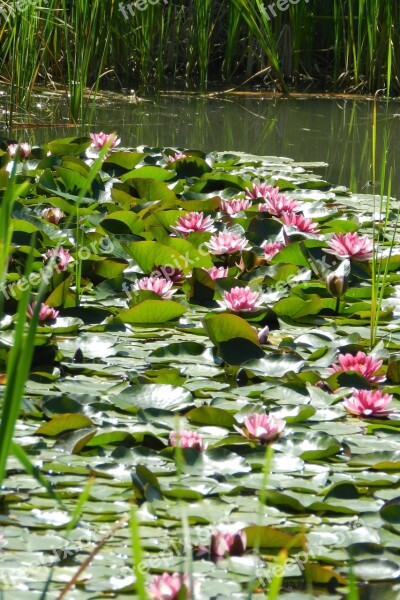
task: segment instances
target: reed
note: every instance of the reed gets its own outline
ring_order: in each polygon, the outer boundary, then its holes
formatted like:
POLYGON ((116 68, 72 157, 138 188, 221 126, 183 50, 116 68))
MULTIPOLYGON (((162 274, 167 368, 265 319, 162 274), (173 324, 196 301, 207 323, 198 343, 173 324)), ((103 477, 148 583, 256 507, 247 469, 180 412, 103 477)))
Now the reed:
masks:
POLYGON ((313 85, 317 88, 350 89, 371 92, 384 88, 388 96, 400 90, 400 36, 397 25, 400 17, 400 4, 384 0, 308 0, 303 0, 283 11, 269 12, 267 0, 199 0, 151 4, 144 10, 127 10, 128 1, 114 2, 75 0, 38 0, 36 5, 26 3, 24 10, 18 10, 16 0, 0 0, 0 42, 2 46, 0 69, 3 80, 10 83, 11 121, 16 110, 30 111, 32 91, 38 86, 62 84, 68 95, 71 121, 89 118, 85 89, 91 90, 93 96, 99 87, 154 89, 183 83, 204 89, 222 81, 237 84, 260 72, 257 82, 287 92, 289 85, 313 85))

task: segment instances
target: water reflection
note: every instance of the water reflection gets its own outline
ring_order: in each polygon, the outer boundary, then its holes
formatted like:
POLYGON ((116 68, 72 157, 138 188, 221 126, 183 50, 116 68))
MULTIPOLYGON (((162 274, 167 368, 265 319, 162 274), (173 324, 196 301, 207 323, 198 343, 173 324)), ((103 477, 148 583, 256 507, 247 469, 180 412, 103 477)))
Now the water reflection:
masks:
MULTIPOLYGON (((205 150, 234 150, 256 154, 286 156, 298 161, 325 161, 329 166, 320 173, 333 183, 348 186, 354 191, 372 191, 368 184, 371 180, 371 131, 373 104, 371 100, 323 99, 277 99, 241 96, 202 98, 190 96, 163 96, 136 104, 119 100, 97 106, 91 130, 117 131, 126 146, 135 146, 143 144, 154 146, 177 146, 197 148, 205 150)), ((400 184, 400 171, 396 173, 397 157, 400 146, 400 104, 394 101, 387 105, 383 102, 378 103, 377 160, 377 180, 381 179, 382 159, 385 165, 387 179, 391 169, 393 178, 392 193, 395 194, 400 184), (386 154, 384 150, 385 137, 387 146, 386 154)), ((19 139, 42 142, 52 137, 59 137, 81 133, 78 128, 41 128, 21 130, 16 133, 19 139)))

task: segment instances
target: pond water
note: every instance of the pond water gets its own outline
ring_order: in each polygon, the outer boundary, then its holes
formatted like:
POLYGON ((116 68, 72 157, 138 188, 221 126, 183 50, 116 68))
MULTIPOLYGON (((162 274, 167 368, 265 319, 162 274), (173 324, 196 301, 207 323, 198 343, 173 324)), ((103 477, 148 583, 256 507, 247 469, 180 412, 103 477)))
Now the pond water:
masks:
MULTIPOLYGON (((153 99, 145 99, 137 104, 128 101, 121 96, 99 102, 95 110, 91 130, 118 131, 124 146, 177 146, 197 148, 207 152, 213 150, 233 150, 262 155, 287 156, 297 161, 326 162, 328 167, 319 173, 330 182, 347 186, 354 192, 371 192, 371 152, 373 101, 366 99, 358 100, 321 98, 317 99, 294 98, 280 99, 255 96, 216 96, 204 98, 187 95, 163 95, 153 99)), ((386 161, 386 179, 392 169, 392 192, 395 196, 400 184, 400 170, 396 168, 400 146, 400 105, 396 100, 389 103, 381 101, 377 105, 377 193, 382 192, 379 185, 382 160, 386 161)), ((41 143, 53 138, 79 134, 79 128, 50 128, 41 126, 35 129, 19 130, 14 136, 41 143)), ((41 98, 41 123, 46 122, 49 109, 54 111, 54 101, 41 98)), ((56 115, 67 115, 66 107, 61 104, 56 107, 56 115)))

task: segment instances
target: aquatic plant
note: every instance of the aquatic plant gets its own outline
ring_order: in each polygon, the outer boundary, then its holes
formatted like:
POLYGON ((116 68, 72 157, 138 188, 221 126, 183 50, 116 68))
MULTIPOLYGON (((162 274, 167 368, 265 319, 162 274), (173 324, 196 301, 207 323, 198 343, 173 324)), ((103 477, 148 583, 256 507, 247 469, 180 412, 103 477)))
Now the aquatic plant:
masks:
POLYGON ((387 408, 394 397, 390 394, 384 394, 379 390, 375 390, 353 389, 352 396, 346 399, 342 402, 342 406, 351 414, 359 416, 385 416, 390 414, 391 410, 387 408))
POLYGON ((138 290, 151 291, 163 298, 170 298, 176 290, 170 290, 175 283, 162 277, 157 277, 151 276, 149 277, 144 277, 138 280, 136 284, 136 289, 138 290))
POLYGON ((211 538, 210 551, 211 555, 218 558, 226 556, 240 556, 245 552, 247 540, 245 531, 243 531, 242 527, 234 524, 233 525, 214 531, 211 538))
MULTIPOLYGON (((39 317, 39 322, 43 323, 43 322, 56 319, 60 311, 55 310, 54 308, 49 306, 45 304, 41 304, 39 310, 38 319, 39 317)), ((34 302, 28 306, 27 313, 29 317, 32 317, 33 315, 36 303, 34 302)))
POLYGON ((252 312, 257 311, 260 309, 262 302, 260 295, 257 291, 252 291, 250 287, 246 286, 247 287, 232 287, 229 291, 225 291, 223 299, 220 303, 221 306, 236 312, 252 312))
POLYGON ((176 170, 165 163, 166 148, 111 150, 105 145, 93 167, 87 154, 91 137, 53 140, 14 162, 4 148, 0 157, 5 188, 0 212, 2 276, 0 381, 5 383, 1 428, 2 503, 14 518, 3 525, 4 549, 0 555, 1 573, 11 564, 15 577, 14 551, 24 554, 20 573, 28 590, 42 589, 44 572, 48 591, 62 598, 79 582, 81 596, 130 590, 141 600, 146 600, 156 577, 188 574, 181 594, 197 597, 229 592, 243 600, 257 593, 274 598, 291 584, 283 565, 299 563, 309 586, 348 585, 350 558, 347 549, 357 542, 358 551, 351 558, 356 583, 379 580, 384 566, 388 589, 397 585, 398 565, 381 541, 389 526, 394 545, 397 539, 393 519, 397 506, 395 473, 400 446, 397 440, 399 374, 397 316, 398 255, 387 246, 398 243, 396 201, 389 203, 386 222, 376 223, 382 257, 380 283, 386 271, 388 282, 380 309, 376 344, 371 352, 368 337, 373 309, 372 262, 342 258, 325 251, 333 235, 352 233, 372 238, 373 197, 352 195, 288 161, 283 172, 279 159, 236 154, 193 152, 193 160, 182 160, 176 170), (263 180, 279 181, 280 193, 301 198, 302 218, 318 217, 319 236, 288 232, 279 217, 250 208, 234 219, 220 212, 221 199, 241 197, 263 180), (47 563, 38 568, 37 553, 22 551, 16 530, 28 530, 27 543, 74 552, 73 563, 57 560, 57 578, 47 563), (177 219, 193 212, 209 216, 218 232, 194 231, 181 238, 172 232, 177 219), (244 300, 245 312, 220 307, 234 288, 233 301, 244 300), (42 304, 59 313, 55 320, 38 320, 42 304), (30 169, 27 182, 15 181, 15 169, 30 169), (320 548, 312 543, 328 533, 335 542, 320 548), (365 515, 374 513, 381 519, 372 529, 365 515), (369 557, 371 538, 381 553, 369 557), (140 290, 137 282, 151 278, 151 285, 140 290), (56 269, 59 253, 66 269, 56 269), (33 316, 27 320, 28 305, 33 302, 33 316), (324 513, 324 523, 315 520, 315 513, 324 513), (153 541, 168 539, 167 548, 153 541), (209 576, 210 555, 215 559, 209 576), (36 335, 32 323, 40 324, 36 335))
POLYGON ((325 249, 325 252, 335 255, 342 259, 348 259, 352 258, 361 261, 365 261, 371 259, 373 255, 373 240, 366 235, 359 236, 358 233, 349 233, 344 234, 340 233, 338 234, 334 234, 330 240, 327 243, 330 249, 325 249))
POLYGON ((102 149, 108 143, 110 148, 114 148, 120 144, 121 140, 115 133, 107 134, 101 132, 99 133, 93 133, 89 134, 92 141, 92 146, 98 149, 102 149))
POLYGON ((49 249, 46 253, 45 257, 50 258, 54 257, 56 271, 66 271, 68 265, 74 260, 69 251, 64 249, 61 245, 58 251, 55 249, 49 249))
POLYGON ((20 159, 21 158, 26 158, 30 155, 31 151, 31 146, 27 143, 22 143, 18 144, 14 143, 15 144, 11 144, 7 147, 7 151, 10 157, 12 158, 16 157, 17 153, 19 152, 20 159))
POLYGON ((172 574, 164 573, 162 575, 154 576, 149 585, 148 591, 152 600, 178 600, 178 598, 190 598, 189 585, 189 580, 186 574, 182 575, 176 572, 172 574))
POLYGON ((181 448, 191 448, 199 451, 200 452, 204 451, 205 448, 202 436, 194 431, 171 431, 169 435, 169 441, 170 445, 174 447, 178 446, 181 448))
POLYGON ((317 234, 319 231, 317 224, 313 222, 311 218, 306 218, 302 215, 294 213, 286 212, 281 213, 282 222, 289 227, 293 227, 297 228, 301 232, 313 234, 317 234))
POLYGON ((380 383, 386 380, 385 375, 379 375, 377 374, 382 366, 384 360, 377 360, 374 356, 365 354, 366 353, 360 351, 353 355, 348 353, 346 354, 339 354, 338 359, 340 365, 333 364, 331 368, 331 372, 337 372, 356 371, 365 377, 370 383, 380 383))
POLYGON ((221 200, 220 205, 220 210, 230 215, 235 215, 242 211, 246 210, 252 206, 252 203, 250 199, 233 199, 229 200, 221 200))
POLYGON ((270 260, 281 250, 286 246, 283 242, 264 242, 261 244, 261 248, 263 248, 264 252, 264 256, 266 260, 270 260))
POLYGON ((205 244, 209 249, 210 253, 217 255, 226 254, 238 253, 245 249, 248 243, 246 239, 239 234, 235 234, 228 231, 224 231, 217 234, 211 237, 209 242, 205 244))
POLYGON ((227 277, 229 271, 228 267, 218 267, 214 266, 208 269, 205 269, 210 276, 213 280, 221 278, 227 277))
POLYGON ((271 415, 259 413, 253 413, 244 418, 244 428, 242 429, 235 427, 237 431, 238 431, 250 439, 257 439, 264 443, 269 442, 280 436, 287 423, 281 419, 277 419, 271 415))
POLYGON ((176 225, 172 226, 171 229, 183 237, 186 237, 189 233, 194 232, 201 232, 210 231, 208 232, 216 231, 213 222, 210 216, 204 216, 203 212, 192 212, 178 218, 176 225))
POLYGON ((260 203, 258 206, 260 212, 266 212, 272 215, 279 217, 283 216, 284 213, 294 213, 302 211, 301 207, 296 200, 282 194, 268 194, 264 199, 264 203, 260 203))

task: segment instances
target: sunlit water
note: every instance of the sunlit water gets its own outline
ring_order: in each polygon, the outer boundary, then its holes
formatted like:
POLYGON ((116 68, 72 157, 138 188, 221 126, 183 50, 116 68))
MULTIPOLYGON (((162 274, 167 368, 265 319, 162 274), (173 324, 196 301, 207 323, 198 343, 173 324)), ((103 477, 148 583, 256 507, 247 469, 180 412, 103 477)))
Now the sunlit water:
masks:
MULTIPOLYGON (((90 131, 108 131, 116 130, 121 137, 123 146, 175 146, 205 150, 233 150, 262 155, 277 155, 291 158, 298 162, 327 162, 329 167, 319 170, 320 174, 333 183, 347 186, 353 191, 373 192, 371 164, 373 102, 369 100, 325 99, 275 99, 250 96, 215 96, 207 99, 193 96, 164 95, 153 99, 145 99, 137 104, 120 98, 100 102, 95 110, 90 131)), ((394 101, 387 104, 381 100, 377 105, 376 192, 387 191, 387 179, 392 174, 392 194, 396 196, 400 186, 400 171, 397 167, 400 144, 400 102, 394 101), (386 176, 382 177, 382 163, 385 163, 386 176)), ((78 127, 40 127, 15 130, 14 135, 21 141, 44 142, 50 138, 77 135, 83 132, 78 127)), ((66 119, 67 111, 64 101, 57 105, 43 97, 36 103, 40 105, 37 114, 43 123, 49 122, 49 108, 54 107, 55 114, 66 119)), ((28 122, 29 117, 19 119, 28 122)))

